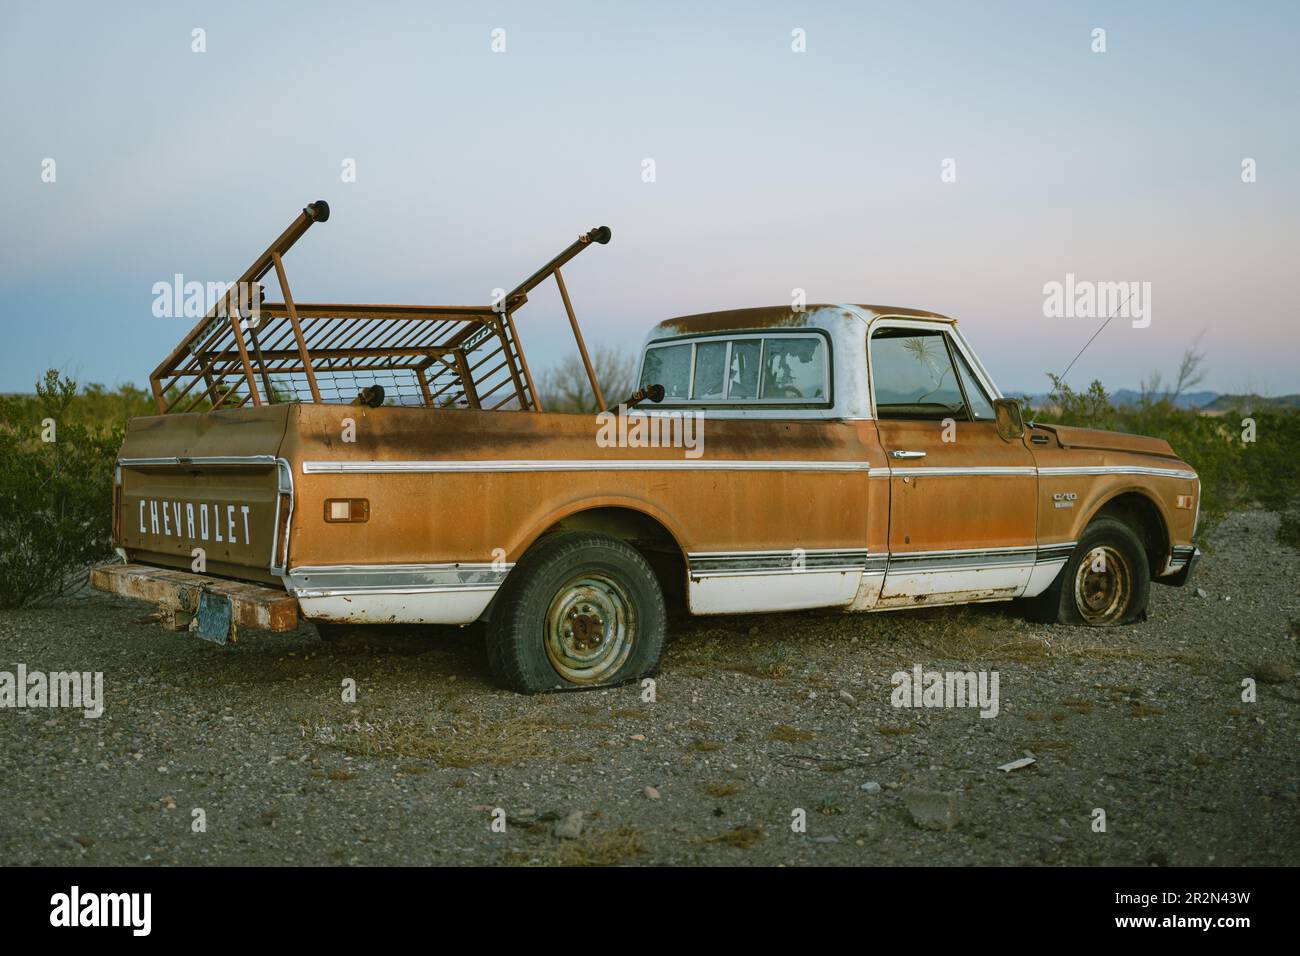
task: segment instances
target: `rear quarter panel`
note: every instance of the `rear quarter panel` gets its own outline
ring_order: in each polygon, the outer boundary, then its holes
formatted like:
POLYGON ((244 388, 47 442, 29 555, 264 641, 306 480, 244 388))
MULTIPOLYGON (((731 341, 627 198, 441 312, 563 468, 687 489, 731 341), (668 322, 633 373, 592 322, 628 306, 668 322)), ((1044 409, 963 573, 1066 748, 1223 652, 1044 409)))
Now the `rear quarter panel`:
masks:
POLYGON ((496 557, 514 563, 538 536, 563 517, 590 508, 616 506, 642 512, 664 525, 683 552, 863 547, 870 540, 884 550, 888 501, 873 502, 867 471, 704 470, 697 465, 719 460, 885 464, 870 422, 706 420, 702 457, 693 464, 680 448, 601 448, 596 441, 598 426, 594 416, 544 413, 297 405, 281 454, 293 462, 297 494, 289 562, 294 566, 391 563, 492 562, 496 557), (439 471, 447 462, 582 461, 664 461, 671 470, 439 471), (369 498, 371 518, 364 524, 326 524, 323 519, 326 498, 369 498), (416 470, 394 473, 312 473, 309 462, 408 463, 416 470), (355 422, 355 442, 342 441, 345 418, 355 422))

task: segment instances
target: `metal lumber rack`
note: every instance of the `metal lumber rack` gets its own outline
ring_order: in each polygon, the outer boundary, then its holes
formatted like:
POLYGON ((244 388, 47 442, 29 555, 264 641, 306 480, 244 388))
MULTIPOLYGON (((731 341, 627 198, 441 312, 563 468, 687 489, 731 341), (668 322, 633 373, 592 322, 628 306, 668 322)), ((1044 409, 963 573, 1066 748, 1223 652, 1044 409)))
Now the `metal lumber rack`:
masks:
POLYGON ((591 229, 512 290, 499 304, 479 306, 310 304, 294 302, 282 258, 313 223, 328 221, 329 205, 319 200, 308 205, 291 225, 263 252, 150 376, 158 413, 193 412, 287 402, 353 403, 365 388, 372 399, 380 395, 372 386, 382 386, 382 403, 448 408, 543 410, 516 332, 514 315, 527 301, 529 291, 554 276, 599 408, 605 403, 559 269, 591 244, 606 244, 612 236, 608 226, 591 229), (274 271, 283 301, 267 303, 262 280, 274 271))

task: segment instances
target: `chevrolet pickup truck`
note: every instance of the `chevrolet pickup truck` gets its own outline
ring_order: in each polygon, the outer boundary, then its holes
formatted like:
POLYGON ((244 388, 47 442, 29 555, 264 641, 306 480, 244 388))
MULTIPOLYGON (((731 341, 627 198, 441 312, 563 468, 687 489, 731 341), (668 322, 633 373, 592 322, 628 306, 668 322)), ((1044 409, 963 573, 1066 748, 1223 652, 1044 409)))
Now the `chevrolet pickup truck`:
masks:
POLYGON ((484 306, 331 305, 294 302, 281 257, 329 208, 319 201, 308 206, 154 372, 151 382, 159 414, 130 421, 118 462, 113 529, 121 561, 95 570, 96 587, 160 604, 167 622, 219 643, 236 640, 241 629, 289 630, 309 620, 326 636, 341 627, 381 624, 485 625, 488 663, 497 680, 520 692, 604 686, 650 675, 659 665, 670 605, 701 615, 763 613, 817 608, 863 611, 1021 599, 1038 621, 1101 627, 1127 624, 1145 615, 1151 583, 1182 585, 1197 561, 1198 476, 1163 440, 1022 421, 1017 402, 1003 397, 952 318, 914 309, 855 304, 757 308, 686 316, 659 322, 644 342, 638 392, 599 415, 544 412, 516 334, 515 315, 541 281, 556 281, 597 405, 606 408, 560 269, 581 252, 610 240, 608 228, 592 229, 500 300, 484 306), (267 303, 261 280, 274 270, 283 300, 267 303))

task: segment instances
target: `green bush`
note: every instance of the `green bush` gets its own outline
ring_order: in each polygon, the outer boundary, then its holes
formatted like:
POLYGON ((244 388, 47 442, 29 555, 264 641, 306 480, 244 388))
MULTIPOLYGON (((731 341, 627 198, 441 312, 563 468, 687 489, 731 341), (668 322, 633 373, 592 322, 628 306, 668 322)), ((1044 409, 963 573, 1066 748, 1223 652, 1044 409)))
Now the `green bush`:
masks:
POLYGON ((90 564, 111 555, 111 519, 115 455, 121 441, 125 416, 135 413, 144 398, 136 389, 100 390, 78 397, 76 384, 51 369, 37 386, 36 396, 0 396, 0 608, 15 608, 47 601, 79 586, 90 564))

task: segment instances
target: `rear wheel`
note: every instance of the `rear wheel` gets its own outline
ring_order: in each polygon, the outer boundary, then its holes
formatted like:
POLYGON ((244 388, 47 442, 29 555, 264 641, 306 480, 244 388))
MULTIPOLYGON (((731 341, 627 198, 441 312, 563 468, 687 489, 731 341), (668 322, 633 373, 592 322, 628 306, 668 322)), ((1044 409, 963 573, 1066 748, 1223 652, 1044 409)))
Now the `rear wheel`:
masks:
POLYGON ((521 693, 609 686, 653 674, 658 667, 666 632, 665 602, 656 576, 640 553, 620 540, 595 533, 565 533, 539 540, 512 570, 489 621, 486 640, 489 663, 496 679, 521 693))
POLYGON ((1150 574, 1148 557, 1141 540, 1127 524, 1111 517, 1100 517, 1089 524, 1067 563, 1047 590, 1029 602, 1029 617, 1040 622, 1106 627, 1130 623, 1145 615, 1150 593, 1150 574))

